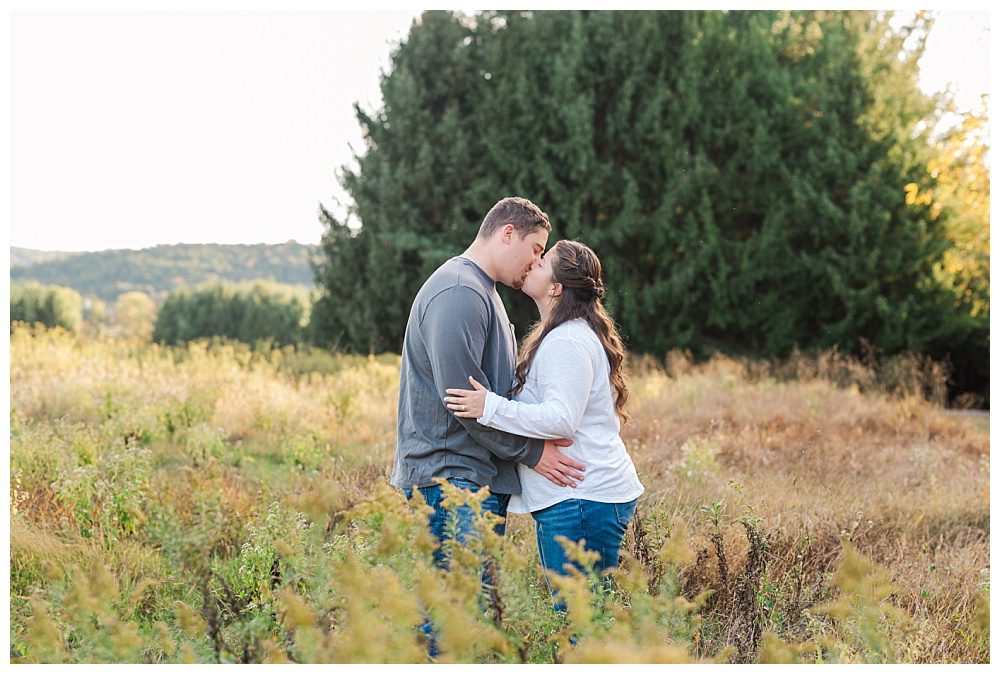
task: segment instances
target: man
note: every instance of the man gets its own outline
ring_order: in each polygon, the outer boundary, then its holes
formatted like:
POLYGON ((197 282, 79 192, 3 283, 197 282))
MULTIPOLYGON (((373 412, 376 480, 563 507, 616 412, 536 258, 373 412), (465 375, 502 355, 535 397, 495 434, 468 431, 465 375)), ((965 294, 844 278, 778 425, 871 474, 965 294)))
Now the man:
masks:
MULTIPOLYGON (((443 543, 448 512, 440 505, 442 494, 434 478, 444 478, 456 486, 474 491, 488 485, 491 493, 482 507, 505 518, 510 495, 521 491, 515 463, 524 463, 560 486, 574 487, 584 468, 558 451, 557 446, 569 446, 569 440, 547 441, 522 437, 481 426, 474 419, 458 418, 449 411, 443 401, 448 388, 468 387, 470 376, 497 392, 505 395, 512 385, 516 354, 514 331, 495 286, 497 281, 515 289, 520 288, 531 265, 541 258, 551 227, 546 214, 526 198, 508 197, 496 203, 483 220, 476 241, 461 255, 444 262, 423 284, 411 307, 404 339, 398 405, 398 438, 391 483, 411 497, 415 487, 435 511, 430 517, 431 533, 443 543)), ((459 542, 472 532, 472 510, 466 507, 457 509, 459 542)), ((440 548, 434 556, 439 566, 448 567, 440 548)), ((503 523, 496 530, 503 535, 503 523)))

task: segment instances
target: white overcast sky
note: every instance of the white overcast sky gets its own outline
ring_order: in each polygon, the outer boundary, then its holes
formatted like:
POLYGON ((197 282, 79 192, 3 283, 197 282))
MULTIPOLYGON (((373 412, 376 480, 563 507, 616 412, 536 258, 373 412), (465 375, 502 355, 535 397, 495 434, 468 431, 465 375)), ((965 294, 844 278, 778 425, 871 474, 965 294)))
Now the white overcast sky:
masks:
MULTIPOLYGON (((331 207, 344 196, 334 174, 363 144, 352 106, 357 101, 370 110, 379 104, 378 72, 388 67, 391 48, 404 38, 417 11, 344 11, 18 12, 10 13, 11 245, 46 250, 92 250, 145 247, 165 243, 318 242, 323 231, 315 213, 319 202, 331 207)), ((974 107, 990 86, 989 15, 985 12, 939 12, 922 67, 921 85, 927 92, 955 87, 960 110, 974 107)))

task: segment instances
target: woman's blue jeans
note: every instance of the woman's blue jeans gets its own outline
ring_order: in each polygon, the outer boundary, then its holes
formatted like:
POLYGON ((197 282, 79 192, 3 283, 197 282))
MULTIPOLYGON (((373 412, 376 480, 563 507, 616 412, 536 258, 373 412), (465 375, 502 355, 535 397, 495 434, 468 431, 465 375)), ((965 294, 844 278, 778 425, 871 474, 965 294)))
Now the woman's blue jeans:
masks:
MULTIPOLYGON (((572 542, 584 541, 584 547, 600 554, 596 569, 601 572, 617 567, 623 537, 636 509, 637 500, 621 503, 609 503, 580 499, 568 499, 532 513, 536 526, 536 538, 542 565, 546 571, 546 581, 553 596, 558 595, 548 578, 549 573, 568 575, 567 563, 585 572, 590 570, 581 568, 578 563, 569 560, 562 545, 556 540, 556 536, 564 536, 572 542)), ((555 610, 563 612, 567 609, 562 601, 556 600, 555 610)))

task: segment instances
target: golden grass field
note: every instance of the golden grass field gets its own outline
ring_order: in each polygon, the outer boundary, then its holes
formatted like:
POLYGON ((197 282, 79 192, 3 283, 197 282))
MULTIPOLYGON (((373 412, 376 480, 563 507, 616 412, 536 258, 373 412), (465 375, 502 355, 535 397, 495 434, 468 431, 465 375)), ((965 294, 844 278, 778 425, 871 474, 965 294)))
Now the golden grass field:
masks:
POLYGON ((530 516, 510 516, 505 539, 486 536, 470 549, 455 548, 451 574, 434 570, 422 511, 386 484, 394 447, 398 356, 339 356, 316 350, 252 350, 245 345, 202 342, 180 349, 15 326, 11 335, 11 661, 21 662, 426 662, 417 627, 426 611, 439 627, 442 662, 989 662, 989 421, 950 414, 939 405, 941 373, 920 358, 896 358, 877 370, 832 353, 761 365, 721 356, 701 365, 674 353, 662 364, 639 358, 631 364, 632 420, 621 431, 646 489, 624 546, 623 564, 610 591, 582 575, 566 579, 569 616, 554 615, 540 571, 530 516), (480 554, 499 561, 499 603, 485 607, 477 598, 480 554))

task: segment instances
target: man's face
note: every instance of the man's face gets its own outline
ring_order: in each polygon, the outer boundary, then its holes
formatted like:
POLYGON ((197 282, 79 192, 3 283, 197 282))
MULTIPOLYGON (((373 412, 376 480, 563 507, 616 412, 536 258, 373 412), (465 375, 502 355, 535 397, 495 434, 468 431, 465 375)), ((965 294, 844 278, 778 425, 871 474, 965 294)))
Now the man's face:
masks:
POLYGON ((506 278, 501 281, 514 289, 520 289, 526 276, 534 263, 540 260, 545 248, 549 233, 544 229, 539 229, 527 235, 522 239, 512 225, 505 225, 512 230, 508 234, 505 230, 503 240, 505 245, 508 246, 506 258, 508 262, 506 278))

